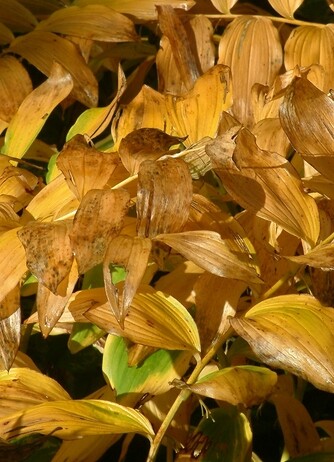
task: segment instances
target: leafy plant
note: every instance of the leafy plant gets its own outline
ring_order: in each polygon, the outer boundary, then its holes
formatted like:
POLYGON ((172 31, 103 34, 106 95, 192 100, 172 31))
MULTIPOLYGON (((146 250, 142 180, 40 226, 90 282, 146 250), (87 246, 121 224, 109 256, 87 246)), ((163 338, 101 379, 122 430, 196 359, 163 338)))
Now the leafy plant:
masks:
POLYGON ((268 0, 275 17, 256 6, 229 0, 194 1, 42 0, 0 0, 0 129, 3 134, 0 162, 0 368, 0 460, 96 461, 111 447, 120 447, 119 460, 124 460, 135 434, 145 435, 150 445, 147 462, 154 462, 162 445, 167 447, 166 460, 259 461, 253 442, 257 437, 255 420, 261 420, 261 409, 268 405, 274 407, 285 445, 274 449, 282 461, 328 461, 334 457, 334 416, 314 422, 302 397, 310 386, 327 393, 334 393, 334 327, 333 300, 334 239, 333 218, 334 178, 333 24, 308 23, 309 6, 300 1, 268 0), (40 332, 44 338, 67 333, 69 351, 74 354, 92 347, 101 353, 105 385, 80 398, 70 395, 62 384, 37 367, 27 353, 40 332))

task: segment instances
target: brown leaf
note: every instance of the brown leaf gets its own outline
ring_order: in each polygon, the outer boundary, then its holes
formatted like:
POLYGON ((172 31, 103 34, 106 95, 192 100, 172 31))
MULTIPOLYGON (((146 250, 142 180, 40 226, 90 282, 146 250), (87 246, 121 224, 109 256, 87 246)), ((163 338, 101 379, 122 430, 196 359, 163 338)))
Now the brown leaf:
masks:
POLYGON ((64 35, 83 37, 90 40, 112 42, 129 42, 134 40, 138 40, 138 35, 136 34, 133 22, 125 16, 104 5, 90 4, 82 7, 74 6, 69 6, 66 8, 62 8, 56 11, 45 20, 40 22, 35 30, 43 30, 58 33, 64 35))
POLYGON ((12 365, 19 347, 21 336, 21 311, 19 305, 14 312, 8 317, 0 320, 0 369, 5 369, 8 371, 12 365))
POLYGON ((145 160, 156 160, 163 155, 168 153, 169 148, 174 145, 182 142, 184 138, 175 137, 169 135, 163 131, 156 128, 141 128, 130 133, 123 138, 120 143, 118 153, 123 164, 130 174, 133 175, 137 174, 141 163, 145 160))
POLYGON ((124 320, 132 301, 146 270, 151 248, 151 243, 150 239, 138 237, 133 237, 121 235, 114 238, 109 245, 103 263, 104 283, 107 296, 113 312, 121 327, 124 327, 124 320), (110 265, 115 265, 124 267, 126 274, 124 285, 122 291, 112 283, 110 272, 110 265))
POLYGON ((120 189, 116 190, 102 190, 90 189, 83 198, 74 218, 72 230, 70 236, 71 243, 74 254, 77 261, 80 274, 84 273, 90 269, 103 261, 106 250, 112 238, 119 233, 123 223, 123 220, 128 208, 130 198, 129 193, 125 190, 120 189))
POLYGON ((59 222, 45 223, 38 223, 34 222, 27 225, 18 232, 18 236, 26 250, 27 265, 32 274, 36 276, 42 284, 55 294, 57 294, 59 284, 64 280, 71 270, 73 259, 73 254, 69 237, 70 229, 70 224, 64 221, 59 222))
POLYGON ((119 162, 117 154, 101 152, 89 145, 83 135, 77 135, 64 146, 57 159, 57 165, 64 175, 68 186, 77 198, 81 200, 90 189, 101 189, 105 188, 119 162))
POLYGON ((0 321, 10 317, 19 307, 20 309, 20 286, 18 285, 12 289, 2 300, 0 303, 0 321))
POLYGON ((265 85, 270 85, 278 73, 281 67, 283 59, 283 53, 278 32, 270 20, 264 17, 255 17, 241 16, 233 21, 226 29, 221 39, 219 46, 219 58, 218 62, 230 67, 233 81, 233 114, 240 122, 247 126, 253 125, 254 121, 254 115, 251 100, 251 90, 254 84, 259 83, 265 85))
POLYGON ((233 139, 233 132, 219 137, 207 146, 207 152, 211 159, 213 166, 222 180, 225 188, 242 207, 251 210, 264 219, 275 222, 290 233, 308 241, 311 245, 315 245, 318 238, 320 229, 318 211, 315 200, 303 192, 301 181, 291 164, 283 157, 275 153, 263 151, 257 146, 255 138, 248 130, 242 129, 235 143, 233 139))
POLYGON ((73 96, 86 106, 96 106, 98 101, 98 85, 95 76, 86 63, 75 44, 66 39, 49 32, 36 30, 16 38, 11 44, 7 51, 20 55, 49 77, 52 66, 54 62, 60 63, 71 75, 74 83, 73 96))
POLYGON ((153 237, 160 233, 176 232, 182 229, 188 218, 189 210, 192 197, 192 180, 186 163, 181 159, 174 159, 170 158, 162 161, 145 161, 140 166, 138 177, 137 210, 137 215, 138 219, 137 223, 138 235, 142 237, 153 237))

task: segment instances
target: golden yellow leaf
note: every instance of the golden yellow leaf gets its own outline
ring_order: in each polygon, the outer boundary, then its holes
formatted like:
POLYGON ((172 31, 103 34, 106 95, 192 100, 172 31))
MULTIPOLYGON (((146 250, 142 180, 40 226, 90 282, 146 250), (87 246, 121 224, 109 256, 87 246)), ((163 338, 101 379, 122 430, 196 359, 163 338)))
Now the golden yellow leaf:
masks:
POLYGON ((10 43, 15 38, 13 33, 10 28, 9 28, 2 23, 0 21, 0 44, 2 45, 6 45, 10 43))
POLYGON ((291 33, 285 45, 284 62, 286 70, 295 68, 295 66, 302 66, 306 67, 314 64, 318 64, 322 66, 324 70, 325 77, 323 87, 320 89, 327 93, 334 85, 334 66, 332 56, 332 52, 334 45, 334 24, 329 24, 322 27, 318 27, 310 25, 297 27, 291 33))
POLYGON ((0 109, 0 117, 3 121, 10 122, 24 99, 32 90, 32 83, 28 73, 22 64, 13 56, 5 55, 0 58, 0 96, 2 103, 0 109))
POLYGON ((211 0, 211 2, 217 10, 224 14, 228 14, 230 13, 230 9, 236 4, 238 0, 211 0))
POLYGON ((299 7, 303 2, 305 0, 269 0, 269 2, 274 9, 282 16, 291 19, 295 18, 294 17, 294 13, 299 7))
POLYGON ((8 27, 13 31, 23 33, 30 31, 37 25, 37 21, 34 15, 23 5, 19 1, 15 0, 1 0, 0 18, 0 22, 4 23, 8 27))
POLYGON ((249 310, 243 318, 234 318, 230 320, 232 326, 240 336, 248 342, 254 352, 261 361, 274 367, 283 369, 303 378, 322 390, 333 392, 334 388, 334 361, 331 353, 334 343, 333 329, 334 325, 334 316, 331 308, 324 308, 318 300, 309 295, 302 294, 300 295, 284 295, 270 298, 259 303, 249 310))
POLYGON ((74 259, 69 236, 71 223, 64 221, 59 222, 45 223, 32 222, 18 231, 18 236, 26 250, 27 266, 31 273, 37 277, 42 284, 55 294, 57 294, 59 284, 64 280, 71 270, 73 260, 74 259))
MULTIPOLYGON (((16 308, 11 315, 7 317, 0 320, 0 369, 5 369, 8 371, 11 367, 15 358, 17 352, 19 348, 21 337, 21 313, 20 306, 16 304, 16 308)), ((13 296, 11 294, 4 298, 3 303, 7 302, 6 298, 13 296)), ((19 301, 16 295, 16 298, 15 302, 19 301)))
POLYGON ((277 374, 268 368, 253 366, 237 366, 233 367, 228 367, 201 377, 197 382, 188 388, 195 393, 218 400, 222 400, 234 405, 242 404, 247 407, 250 407, 262 403, 271 393, 277 381, 277 374))
POLYGON ((127 42, 139 39, 136 33, 133 22, 125 16, 106 6, 102 5, 93 4, 80 7, 76 6, 72 6, 60 9, 56 11, 45 20, 40 22, 35 30, 44 30, 59 33, 65 35, 83 37, 91 40, 113 42, 127 42))
POLYGON ((130 199, 129 194, 126 190, 121 189, 113 190, 104 190, 90 189, 83 198, 74 218, 72 230, 70 234, 71 245, 78 265, 79 273, 82 274, 103 261, 106 250, 112 238, 119 233, 122 226, 124 217, 127 211, 130 199))
POLYGON ((12 289, 2 300, 0 303, 0 321, 5 319, 11 316, 20 306, 20 288, 18 284, 17 286, 12 289))
POLYGON ((334 243, 322 244, 320 243, 319 245, 304 255, 292 256, 286 256, 285 258, 301 265, 308 265, 312 267, 325 269, 328 270, 334 270, 334 243))
POLYGON ((38 185, 38 178, 26 169, 15 167, 11 164, 11 156, 0 155, 0 196, 4 197, 12 197, 10 203, 15 211, 18 212, 31 201, 38 185))
POLYGON ((217 65, 198 78, 194 86, 189 92, 182 96, 166 95, 166 106, 170 122, 175 129, 178 136, 183 136, 187 137, 184 143, 188 147, 207 136, 214 137, 217 132, 220 119, 222 112, 230 108, 232 103, 232 97, 230 81, 230 71, 225 65, 217 65))
POLYGON ((17 227, 21 224, 19 224, 20 217, 14 212, 12 204, 4 202, 0 202, 0 233, 7 230, 17 227))
POLYGON ((98 85, 95 76, 86 63, 79 51, 77 46, 68 40, 50 32, 44 31, 36 30, 32 32, 16 38, 10 45, 7 52, 18 54, 28 61, 47 76, 51 76, 51 72, 55 62, 60 64, 71 76, 73 81, 73 88, 72 95, 82 103, 89 107, 96 106, 98 101, 98 85))
POLYGON ((137 223, 138 235, 144 237, 153 237, 160 233, 176 232, 181 230, 187 221, 192 197, 192 179, 186 163, 181 159, 177 159, 169 158, 169 159, 158 161, 146 161, 141 163, 138 176, 138 189, 136 206, 137 208, 137 223))
POLYGON ((251 103, 251 90, 254 84, 259 83, 263 85, 271 85, 279 71, 282 65, 283 57, 283 52, 278 32, 270 20, 264 17, 255 17, 241 16, 233 21, 226 29, 221 38, 219 46, 219 58, 218 62, 230 67, 232 76, 233 88, 233 115, 242 123, 247 126, 253 125, 254 121, 254 110, 251 103))
POLYGON ((305 240, 314 246, 318 238, 320 229, 319 218, 317 206, 313 198, 303 192, 300 178, 292 166, 284 157, 272 152, 263 151, 257 146, 255 138, 247 129, 242 129, 239 134, 235 143, 233 139, 233 131, 219 137, 207 146, 207 152, 211 159, 214 168, 222 180, 225 188, 239 204, 246 209, 253 211, 260 217, 274 222, 290 233, 305 240))
POLYGON ((283 129, 280 122, 279 117, 276 118, 267 118, 260 121, 253 127, 252 132, 256 138, 256 142, 260 149, 266 151, 275 152, 286 158, 291 150, 291 146, 290 141, 283 129))
POLYGON ((252 263, 250 255, 246 252, 242 252, 240 248, 238 254, 231 249, 228 242, 223 240, 217 232, 203 230, 199 231, 191 231, 169 234, 160 234, 153 239, 168 245, 181 254, 187 259, 193 261, 195 264, 209 272, 221 277, 231 278, 241 280, 250 284, 261 283, 261 279, 257 275, 252 263))
POLYGON ((26 97, 23 101, 8 127, 5 138, 5 143, 2 149, 3 153, 19 158, 23 156, 38 135, 50 114, 55 107, 68 96, 73 87, 73 82, 70 75, 63 67, 54 62, 51 69, 49 78, 26 97), (20 132, 20 136, 16 135, 20 132))
POLYGON ((115 317, 122 327, 124 326, 124 320, 132 301, 146 270, 151 249, 151 243, 150 239, 138 237, 132 237, 124 235, 120 235, 111 240, 106 252, 103 263, 103 269, 105 289, 111 308, 115 317), (110 265, 120 266, 124 267, 126 274, 124 285, 122 290, 113 284, 110 272, 110 265))
POLYGON ((69 188, 80 201, 90 189, 104 189, 120 161, 118 157, 115 153, 104 153, 89 145, 83 135, 76 135, 65 145, 59 154, 56 162, 57 166, 63 173, 69 188))

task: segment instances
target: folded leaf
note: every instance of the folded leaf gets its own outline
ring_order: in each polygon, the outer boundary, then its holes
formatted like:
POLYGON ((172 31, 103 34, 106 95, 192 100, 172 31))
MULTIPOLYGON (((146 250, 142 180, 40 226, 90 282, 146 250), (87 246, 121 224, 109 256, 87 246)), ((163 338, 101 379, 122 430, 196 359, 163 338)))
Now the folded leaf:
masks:
POLYGON ((331 308, 325 308, 313 296, 303 294, 301 295, 285 295, 274 297, 259 303, 249 310, 243 318, 234 318, 230 321, 232 326, 240 336, 246 340, 261 361, 274 367, 283 369, 303 378, 322 390, 333 392, 334 388, 334 360, 331 354, 334 340, 333 330, 334 324, 334 316, 331 308))
POLYGON ((17 307, 15 311, 8 317, 0 320, 0 369, 5 369, 8 371, 11 367, 14 361, 17 352, 19 348, 21 337, 21 312, 20 307, 17 307))

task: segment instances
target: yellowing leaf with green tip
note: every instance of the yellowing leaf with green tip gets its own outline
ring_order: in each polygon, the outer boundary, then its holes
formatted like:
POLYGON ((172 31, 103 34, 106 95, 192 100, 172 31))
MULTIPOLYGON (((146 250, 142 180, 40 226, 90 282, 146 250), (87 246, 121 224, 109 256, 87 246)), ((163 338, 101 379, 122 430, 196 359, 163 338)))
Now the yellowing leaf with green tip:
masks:
POLYGON ((196 324, 184 306, 171 296, 155 290, 151 287, 142 285, 138 290, 132 301, 128 314, 124 321, 124 330, 120 327, 118 322, 112 313, 108 303, 101 304, 85 312, 84 315, 87 319, 96 324, 101 328, 112 334, 119 335, 128 338, 133 342, 149 346, 171 350, 189 350, 193 352, 200 352, 200 340, 196 324))
POLYGON ((19 158, 23 156, 38 135, 45 123, 48 117, 55 107, 68 96, 73 87, 73 82, 71 76, 63 67, 56 63, 54 63, 50 72, 50 77, 25 98, 19 108, 16 114, 12 119, 8 127, 5 138, 5 143, 2 149, 2 153, 19 158))
POLYGON ((195 393, 218 400, 222 400, 234 405, 242 404, 247 407, 260 404, 270 395, 277 381, 277 374, 267 368, 254 366, 237 366, 225 368, 207 375, 198 380, 195 384, 189 386, 189 389, 195 393))
POLYGON ((116 390, 118 400, 123 394, 134 393, 143 394, 148 393, 155 395, 164 393, 171 389, 171 381, 176 378, 180 378, 186 371, 189 366, 189 362, 191 354, 188 352, 161 350, 155 351, 136 366, 128 366, 128 355, 126 341, 121 337, 109 335, 106 342, 103 355, 103 373, 107 378, 112 388, 116 390))
POLYGON ((249 310, 243 318, 234 318, 230 320, 232 326, 238 334, 246 340, 261 361, 274 367, 283 369, 303 378, 322 390, 334 392, 334 362, 332 353, 334 346, 334 316, 332 308, 324 308, 318 300, 309 295, 302 294, 300 295, 285 295, 274 297, 259 303, 249 310))
POLYGON ((55 436, 66 439, 73 439, 86 436, 115 434, 132 433, 140 433, 152 438, 154 433, 150 423, 139 411, 108 401, 102 400, 73 400, 47 402, 33 407, 29 409, 17 412, 0 419, 0 437, 6 440, 32 433, 48 434, 52 433, 55 436))

